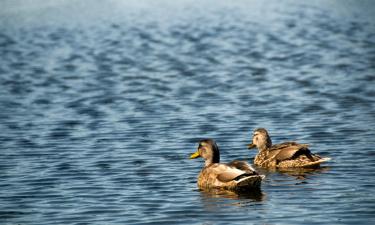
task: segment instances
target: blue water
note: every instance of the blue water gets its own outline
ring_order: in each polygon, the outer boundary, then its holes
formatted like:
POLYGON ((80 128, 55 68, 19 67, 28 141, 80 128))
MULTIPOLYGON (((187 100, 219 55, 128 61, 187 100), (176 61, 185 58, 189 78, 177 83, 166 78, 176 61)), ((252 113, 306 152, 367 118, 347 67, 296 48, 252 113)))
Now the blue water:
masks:
POLYGON ((375 5, 373 1, 234 1, 147 1, 40 1, 4 1, 0 3, 0 133, 0 224, 375 224, 375 214, 375 5), (215 138, 220 148, 223 163, 238 158, 252 162, 256 152, 246 149, 251 133, 257 127, 268 128, 274 143, 289 140, 310 143, 312 152, 334 159, 319 170, 282 172, 258 170, 267 176, 260 192, 244 196, 225 193, 204 193, 196 188, 196 178, 203 164, 201 160, 188 160, 188 155, 195 151, 199 138, 215 138))

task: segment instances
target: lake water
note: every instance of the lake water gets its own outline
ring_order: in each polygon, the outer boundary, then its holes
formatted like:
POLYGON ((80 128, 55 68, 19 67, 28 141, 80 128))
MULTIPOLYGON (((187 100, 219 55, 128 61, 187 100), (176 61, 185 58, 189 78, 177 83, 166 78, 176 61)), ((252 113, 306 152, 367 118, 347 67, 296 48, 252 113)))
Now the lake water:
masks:
POLYGON ((371 224, 375 223, 375 4, 371 1, 234 1, 171 1, 77 1, 18 1, 3 0, 0 12, 0 224, 371 224), (228 193, 204 193, 196 188, 196 178, 203 165, 203 160, 188 160, 189 154, 195 151, 199 138, 215 138, 220 148, 223 163, 238 158, 252 162, 256 152, 246 149, 252 130, 258 127, 267 127, 275 143, 288 140, 310 143, 312 152, 334 159, 316 171, 294 171, 286 173, 259 170, 267 176, 262 185, 261 192, 238 196, 228 193))

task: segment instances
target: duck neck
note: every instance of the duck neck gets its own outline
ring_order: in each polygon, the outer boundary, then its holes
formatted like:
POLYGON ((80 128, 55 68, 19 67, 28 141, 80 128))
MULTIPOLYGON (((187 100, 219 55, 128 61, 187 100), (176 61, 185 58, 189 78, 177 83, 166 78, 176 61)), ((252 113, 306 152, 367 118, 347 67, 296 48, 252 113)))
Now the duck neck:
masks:
POLYGON ((269 150, 272 146, 272 142, 270 137, 268 136, 259 144, 261 145, 258 145, 259 152, 264 152, 269 150))
POLYGON ((268 147, 265 145, 258 148, 258 149, 260 153, 263 152, 264 152, 268 151, 268 147))
POLYGON ((206 160, 205 163, 205 167, 207 167, 211 165, 212 164, 213 164, 212 160, 206 160))
POLYGON ((209 166, 215 163, 219 163, 220 162, 220 158, 219 157, 215 157, 215 156, 211 158, 205 160, 205 167, 209 166))

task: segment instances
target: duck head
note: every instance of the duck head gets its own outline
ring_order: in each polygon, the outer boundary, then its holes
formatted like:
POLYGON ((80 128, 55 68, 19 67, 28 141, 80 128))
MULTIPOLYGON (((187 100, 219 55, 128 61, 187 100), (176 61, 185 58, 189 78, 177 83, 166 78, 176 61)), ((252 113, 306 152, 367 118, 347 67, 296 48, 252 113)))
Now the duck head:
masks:
POLYGON ((214 163, 219 163, 220 159, 220 156, 219 149, 215 141, 211 139, 204 139, 199 142, 199 145, 196 152, 192 154, 191 153, 190 159, 194 159, 200 157, 204 158, 205 162, 205 166, 208 166, 214 163))
POLYGON ((271 138, 270 137, 266 129, 262 128, 258 128, 254 130, 252 138, 252 143, 247 145, 249 149, 257 147, 259 151, 262 151, 271 148, 272 144, 271 138))

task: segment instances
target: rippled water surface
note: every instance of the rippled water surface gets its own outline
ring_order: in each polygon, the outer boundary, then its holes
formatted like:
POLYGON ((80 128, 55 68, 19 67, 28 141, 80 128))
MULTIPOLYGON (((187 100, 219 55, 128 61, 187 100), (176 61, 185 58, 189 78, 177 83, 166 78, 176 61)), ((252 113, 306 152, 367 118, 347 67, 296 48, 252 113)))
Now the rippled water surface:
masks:
POLYGON ((375 13, 374 1, 252 1, 147 1, 40 1, 4 1, 0 12, 0 224, 174 224, 375 224, 375 218, 375 13), (255 127, 267 127, 275 143, 287 140, 295 140, 311 144, 312 151, 333 159, 320 170, 281 172, 259 170, 268 176, 262 184, 262 192, 239 196, 228 193, 205 193, 197 190, 196 177, 203 165, 202 160, 188 160, 188 155, 195 151, 198 139, 209 137, 216 140, 221 150, 222 162, 237 159, 252 161, 256 152, 245 149, 255 127))

